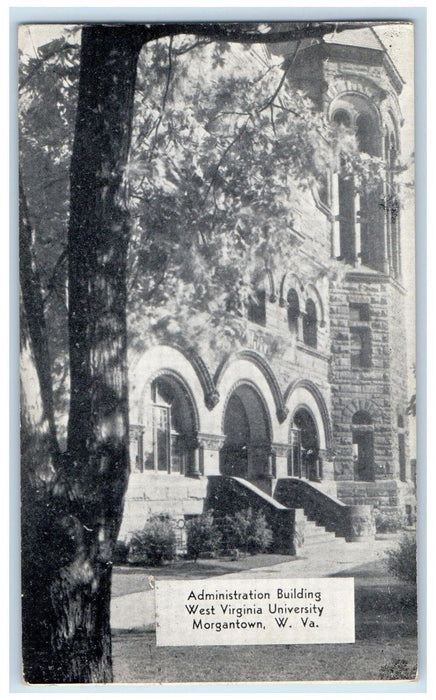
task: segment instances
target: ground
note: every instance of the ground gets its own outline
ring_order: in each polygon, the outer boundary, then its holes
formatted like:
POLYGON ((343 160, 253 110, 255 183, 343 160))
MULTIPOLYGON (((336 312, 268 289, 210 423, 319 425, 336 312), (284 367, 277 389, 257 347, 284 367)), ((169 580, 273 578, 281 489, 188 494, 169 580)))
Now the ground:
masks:
POLYGON ((386 677, 414 678, 417 654, 415 594, 412 587, 392 578, 387 571, 385 553, 396 541, 396 536, 377 540, 371 544, 334 542, 328 551, 315 548, 302 557, 289 557, 277 555, 259 555, 238 561, 216 561, 182 562, 160 569, 116 567, 114 574, 112 616, 114 671, 116 683, 258 682, 263 681, 379 680, 386 677), (356 642, 352 644, 192 647, 156 647, 154 629, 153 578, 204 578, 223 576, 234 578, 283 578, 311 576, 353 576, 355 580, 356 622, 356 642))

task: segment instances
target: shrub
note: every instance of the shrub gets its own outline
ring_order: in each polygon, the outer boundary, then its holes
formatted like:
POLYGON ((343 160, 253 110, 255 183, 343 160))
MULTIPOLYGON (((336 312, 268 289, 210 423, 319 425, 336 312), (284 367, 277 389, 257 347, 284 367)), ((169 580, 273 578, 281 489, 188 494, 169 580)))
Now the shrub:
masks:
POLYGON ((386 512, 378 510, 374 510, 376 533, 394 533, 405 528, 406 524, 406 519, 405 515, 396 510, 391 512, 386 512))
POLYGON ((416 678, 417 669, 415 664, 410 667, 406 659, 397 659, 380 667, 380 680, 412 680, 416 678))
POLYGON ((117 541, 114 547, 112 558, 113 565, 121 565, 126 564, 128 560, 129 546, 125 542, 121 541, 117 541))
POLYGON ((134 532, 130 541, 128 561, 134 564, 146 564, 154 566, 158 566, 162 565, 164 561, 172 561, 175 556, 175 544, 176 540, 174 531, 168 516, 152 516, 142 530, 134 532))
POLYGON ((228 551, 233 549, 237 549, 250 552, 252 554, 266 551, 271 544, 273 537, 271 529, 268 527, 265 515, 260 511, 254 511, 250 508, 224 517, 222 525, 223 531, 225 549, 228 551))
POLYGON ((416 553, 416 541, 414 536, 410 535, 404 535, 397 548, 387 551, 387 566, 390 573, 402 580, 414 584, 416 581, 417 566, 416 553))
POLYGON ((218 528, 214 522, 212 512, 205 512, 205 513, 189 520, 186 527, 187 531, 187 554, 189 558, 197 559, 201 552, 213 553, 220 549, 221 543, 221 535, 218 528))

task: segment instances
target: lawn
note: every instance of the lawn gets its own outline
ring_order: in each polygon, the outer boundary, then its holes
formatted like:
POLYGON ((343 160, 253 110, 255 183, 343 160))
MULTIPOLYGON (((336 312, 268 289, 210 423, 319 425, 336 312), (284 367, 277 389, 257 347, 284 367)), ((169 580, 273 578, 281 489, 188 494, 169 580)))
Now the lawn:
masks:
MULTIPOLYGON (((380 680, 387 675, 386 669, 391 669, 392 677, 413 678, 417 655, 416 622, 417 613, 413 588, 388 576, 383 560, 367 565, 360 565, 338 572, 335 576, 355 576, 356 643, 350 644, 189 647, 156 647, 154 632, 115 632, 113 638, 114 675, 116 683, 180 683, 329 681, 334 680, 380 680)), ((163 569, 118 568, 114 577, 114 595, 120 595, 150 588, 150 576, 177 578, 202 578, 262 567, 264 572, 272 565, 293 559, 278 555, 258 555, 237 562, 223 561, 182 562, 163 569)))

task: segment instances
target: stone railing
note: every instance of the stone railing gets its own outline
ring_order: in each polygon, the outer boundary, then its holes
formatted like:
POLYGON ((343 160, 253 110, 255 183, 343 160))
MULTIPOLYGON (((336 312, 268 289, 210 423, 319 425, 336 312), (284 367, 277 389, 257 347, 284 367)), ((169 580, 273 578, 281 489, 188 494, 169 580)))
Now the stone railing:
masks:
POLYGON ((375 529, 371 506, 367 505, 347 505, 323 492, 316 484, 297 478, 290 477, 278 479, 274 493, 274 498, 287 507, 297 509, 302 508, 306 517, 310 520, 350 542, 375 538, 375 529))
POLYGON ((299 512, 280 503, 248 481, 238 477, 208 476, 208 492, 206 504, 206 508, 213 510, 215 515, 220 517, 250 508, 255 512, 262 512, 265 516, 268 525, 271 529, 273 534, 273 540, 270 551, 286 554, 296 554, 301 544, 301 534, 298 529, 300 525, 299 512))

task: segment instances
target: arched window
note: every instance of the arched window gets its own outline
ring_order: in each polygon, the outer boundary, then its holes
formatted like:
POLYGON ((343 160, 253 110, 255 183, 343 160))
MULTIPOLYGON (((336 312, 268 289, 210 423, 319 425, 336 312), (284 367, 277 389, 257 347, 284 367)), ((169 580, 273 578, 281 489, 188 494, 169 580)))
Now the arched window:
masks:
POLYGON ((194 470, 195 426, 195 417, 191 400, 185 388, 175 377, 165 375, 153 381, 151 385, 151 397, 149 427, 144 436, 144 469, 170 473, 188 474, 194 470))
POLYGON ((349 114, 343 109, 339 109, 334 112, 333 119, 334 123, 340 126, 350 127, 351 120, 349 114))
POLYGON ((305 344, 311 347, 317 348, 317 314, 315 305, 312 299, 308 299, 306 303, 306 312, 303 319, 303 339, 305 344))
POLYGON ((287 311, 288 325, 290 332, 298 334, 298 321, 300 314, 299 300, 298 295, 295 289, 290 289, 287 295, 287 300, 288 306, 287 311))
POLYGON ((356 134, 360 152, 362 152, 371 155, 376 155, 378 149, 377 148, 376 129, 372 118, 367 114, 363 113, 358 116, 356 120, 356 134))
POLYGON ((262 285, 250 294, 248 302, 248 320, 260 325, 265 326, 266 324, 266 293, 264 285, 262 285))
MULTIPOLYGON (((362 171, 358 177, 342 162, 337 181, 337 190, 333 188, 334 203, 338 216, 338 227, 335 240, 335 255, 340 259, 352 265, 361 264, 380 271, 385 269, 385 250, 383 240, 384 233, 383 220, 383 189, 377 179, 365 177, 362 171)), ((378 113, 371 101, 360 95, 348 93, 337 98, 332 114, 332 120, 335 124, 344 126, 354 130, 358 146, 360 152, 373 156, 380 156, 382 152, 382 141, 378 113)))
POLYGON ((371 415, 363 409, 355 413, 352 418, 352 436, 354 469, 354 475, 356 480, 363 481, 374 481, 374 444, 373 423, 371 415))
POLYGON ((314 418, 307 408, 301 406, 296 412, 293 418, 290 436, 291 448, 288 454, 288 474, 291 476, 302 477, 314 481, 320 481, 322 477, 322 466, 319 457, 319 437, 314 418))

